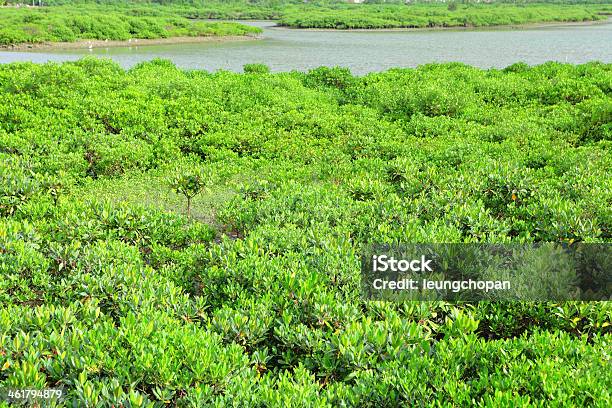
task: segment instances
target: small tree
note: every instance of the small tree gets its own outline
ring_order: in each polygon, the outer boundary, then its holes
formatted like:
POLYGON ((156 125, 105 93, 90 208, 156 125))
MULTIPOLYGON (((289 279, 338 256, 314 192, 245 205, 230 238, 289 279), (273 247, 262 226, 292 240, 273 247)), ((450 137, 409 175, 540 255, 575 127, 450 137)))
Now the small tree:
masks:
POLYGON ((191 218, 191 203, 192 199, 203 191, 207 187, 208 181, 208 177, 200 171, 193 171, 186 173, 177 175, 171 182, 171 186, 178 194, 182 194, 187 199, 187 216, 191 218))
POLYGON ((456 11, 458 7, 456 3, 454 1, 449 3, 447 9, 450 11, 456 11))

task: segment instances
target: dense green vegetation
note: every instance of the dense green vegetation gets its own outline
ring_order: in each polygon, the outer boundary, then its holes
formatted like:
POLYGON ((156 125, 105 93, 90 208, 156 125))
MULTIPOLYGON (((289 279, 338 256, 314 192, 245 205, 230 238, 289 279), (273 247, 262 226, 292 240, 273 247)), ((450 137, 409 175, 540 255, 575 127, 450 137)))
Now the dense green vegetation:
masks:
POLYGON ((347 4, 343 2, 325 1, 302 4, 291 1, 265 1, 253 3, 244 1, 214 2, 131 2, 127 3, 118 1, 84 2, 67 1, 45 3, 64 5, 49 7, 21 8, 6 7, 0 8, 0 45, 65 41, 76 41, 81 39, 124 40, 131 38, 162 38, 182 36, 205 36, 246 35, 259 32, 257 28, 230 23, 215 23, 195 21, 199 19, 257 19, 278 20, 281 25, 298 28, 365 29, 383 28, 474 27, 549 22, 579 22, 603 19, 612 12, 612 6, 607 5, 495 4, 372 4, 347 4))
POLYGON ((297 28, 325 28, 342 29, 359 28, 370 29, 377 28, 472 27, 550 22, 572 22, 593 21, 607 18, 606 14, 612 13, 612 6, 603 4, 556 5, 546 4, 462 4, 458 2, 450 4, 414 4, 406 5, 401 2, 389 4, 347 4, 343 1, 297 2, 283 2, 265 1, 258 3, 232 1, 228 2, 208 2, 172 5, 172 9, 179 13, 195 18, 236 19, 263 19, 278 20, 281 25, 297 28))
POLYGON ((301 7, 285 11, 280 20, 280 24, 285 26, 303 28, 321 28, 344 29, 363 28, 367 29, 378 28, 413 28, 436 27, 474 27, 551 22, 563 22, 590 21, 607 18, 595 10, 584 6, 538 5, 519 6, 513 5, 452 5, 415 5, 407 7, 402 5, 349 5, 311 9, 301 7))
POLYGON ((612 385, 610 365, 610 303, 508 303, 450 304, 442 302, 385 303, 364 301, 359 292, 359 250, 365 243, 422 242, 501 242, 562 241, 611 242, 612 217, 612 65, 597 63, 574 66, 551 62, 534 68, 519 63, 502 70, 482 70, 459 64, 429 65, 355 77, 343 69, 318 68, 308 73, 270 73, 260 65, 251 65, 246 73, 183 71, 163 60, 143 63, 126 72, 113 62, 88 59, 56 65, 16 64, 0 66, 0 300, 0 386, 64 386, 69 406, 257 406, 261 407, 442 405, 449 406, 610 406, 612 385), (188 218, 183 192, 194 193, 188 218))
POLYGON ((190 37, 203 36, 224 36, 233 35, 240 36, 259 33, 261 29, 231 22, 211 22, 195 21, 158 8, 147 9, 112 7, 49 7, 29 9, 23 8, 0 8, 0 45, 12 45, 26 43, 59 42, 72 42, 80 40, 110 40, 151 39, 186 36, 190 37))

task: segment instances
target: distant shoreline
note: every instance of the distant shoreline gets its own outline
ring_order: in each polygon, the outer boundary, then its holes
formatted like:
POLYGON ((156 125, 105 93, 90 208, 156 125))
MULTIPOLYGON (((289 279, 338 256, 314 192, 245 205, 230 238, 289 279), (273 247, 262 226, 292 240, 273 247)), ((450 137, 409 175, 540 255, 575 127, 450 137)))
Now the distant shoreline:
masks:
POLYGON ((587 26, 608 24, 612 23, 612 18, 608 16, 608 18, 604 19, 584 21, 572 21, 567 22, 555 21, 518 24, 502 25, 468 26, 444 26, 422 27, 406 27, 384 28, 348 28, 344 29, 334 28, 309 28, 285 26, 278 24, 267 28, 276 29, 300 30, 330 32, 401 32, 424 31, 467 30, 473 31, 493 29, 505 29, 512 30, 534 28, 569 27, 574 26, 587 26))
POLYGON ((162 45, 184 44, 191 43, 214 42, 247 41, 260 39, 261 35, 243 35, 241 36, 234 35, 230 36, 213 36, 175 37, 151 39, 110 40, 80 40, 73 42, 53 42, 31 43, 24 43, 13 45, 6 45, 0 46, 0 50, 7 51, 18 51, 54 49, 71 49, 119 47, 134 47, 139 46, 162 45))

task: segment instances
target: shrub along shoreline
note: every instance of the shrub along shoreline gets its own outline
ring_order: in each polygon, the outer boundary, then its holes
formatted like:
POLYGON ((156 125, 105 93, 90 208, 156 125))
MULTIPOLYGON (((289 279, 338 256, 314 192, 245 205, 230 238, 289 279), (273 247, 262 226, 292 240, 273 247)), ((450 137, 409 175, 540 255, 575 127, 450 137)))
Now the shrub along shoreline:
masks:
POLYGON ((410 28, 485 27, 508 26, 541 23, 579 22, 605 20, 607 16, 601 13, 602 7, 559 5, 530 5, 522 6, 499 4, 491 5, 461 5, 451 10, 445 5, 417 5, 409 7, 394 5, 365 5, 365 7, 351 7, 347 5, 338 5, 334 7, 324 7, 306 11, 306 7, 291 8, 284 12, 279 21, 279 25, 295 28, 365 29, 390 28, 410 28))
POLYGON ((295 27, 278 24, 274 27, 293 30, 324 31, 332 32, 340 30, 342 31, 365 32, 404 32, 443 31, 463 31, 467 30, 471 31, 486 30, 514 30, 540 28, 579 26, 588 26, 606 24, 612 23, 612 17, 608 16, 606 18, 586 21, 573 21, 563 22, 559 21, 526 23, 480 26, 444 26, 422 27, 399 27, 377 28, 319 28, 315 27, 307 28, 295 27))
POLYGON ((209 22, 192 20, 176 14, 161 12, 154 12, 156 8, 145 12, 137 9, 114 7, 63 7, 9 8, 0 9, 0 46, 14 48, 29 44, 68 43, 78 44, 85 41, 84 46, 90 46, 87 42, 96 40, 107 42, 115 41, 156 40, 164 43, 171 42, 184 42, 185 37, 198 38, 219 38, 232 39, 260 34, 261 29, 233 22, 209 22))

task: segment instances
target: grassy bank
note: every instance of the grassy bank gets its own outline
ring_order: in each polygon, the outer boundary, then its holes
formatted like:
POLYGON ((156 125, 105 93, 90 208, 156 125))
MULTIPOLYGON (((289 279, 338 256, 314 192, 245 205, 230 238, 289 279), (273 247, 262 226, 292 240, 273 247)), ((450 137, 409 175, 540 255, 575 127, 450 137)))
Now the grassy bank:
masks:
POLYGON ((49 42, 77 42, 81 40, 96 40, 123 41, 131 39, 154 39, 178 37, 206 37, 245 36, 259 33, 260 29, 230 22, 206 22, 190 20, 169 10, 163 11, 156 7, 148 9, 128 8, 109 6, 105 7, 87 6, 60 6, 56 7, 30 8, 0 8, 0 45, 7 46, 23 44, 33 44, 49 42))
POLYGON ((369 243, 434 242, 611 242, 612 158, 611 64, 593 63, 577 66, 555 63, 532 67, 519 63, 502 70, 482 70, 460 64, 429 65, 356 77, 343 69, 318 68, 308 73, 267 73, 263 65, 250 66, 247 73, 182 71, 166 60, 142 63, 127 71, 112 62, 88 59, 60 64, 13 64, 0 66, 0 278, 0 387, 64 387, 67 406, 257 406, 261 407, 498 406, 610 406, 609 366, 611 302, 472 303, 420 302, 392 303, 366 301, 360 294, 360 250, 369 243), (177 180, 207 188, 190 201, 190 218, 177 180))

